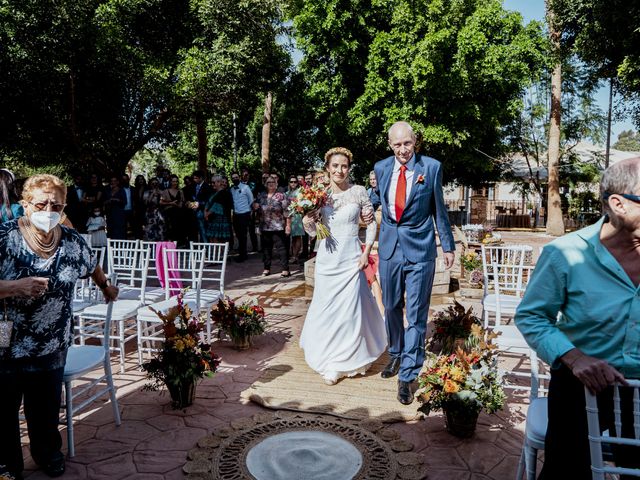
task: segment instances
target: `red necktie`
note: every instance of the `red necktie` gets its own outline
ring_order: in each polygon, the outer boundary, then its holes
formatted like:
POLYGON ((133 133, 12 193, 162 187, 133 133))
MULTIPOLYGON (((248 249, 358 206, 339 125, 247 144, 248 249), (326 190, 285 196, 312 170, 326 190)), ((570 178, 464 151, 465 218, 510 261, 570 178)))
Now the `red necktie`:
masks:
POLYGON ((400 221, 403 211, 405 207, 406 199, 406 181, 405 172, 408 168, 404 165, 400 166, 400 171, 397 183, 396 192, 395 202, 396 222, 400 221))

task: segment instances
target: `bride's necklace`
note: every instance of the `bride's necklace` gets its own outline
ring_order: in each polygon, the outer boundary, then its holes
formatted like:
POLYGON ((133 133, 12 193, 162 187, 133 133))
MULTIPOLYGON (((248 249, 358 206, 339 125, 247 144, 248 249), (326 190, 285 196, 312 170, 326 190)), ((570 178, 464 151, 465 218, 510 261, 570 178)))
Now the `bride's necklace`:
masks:
POLYGON ((54 254, 58 247, 62 233, 60 226, 58 224, 43 241, 41 236, 36 233, 35 228, 31 223, 27 216, 19 218, 18 225, 23 237, 35 253, 44 258, 49 258, 54 254))

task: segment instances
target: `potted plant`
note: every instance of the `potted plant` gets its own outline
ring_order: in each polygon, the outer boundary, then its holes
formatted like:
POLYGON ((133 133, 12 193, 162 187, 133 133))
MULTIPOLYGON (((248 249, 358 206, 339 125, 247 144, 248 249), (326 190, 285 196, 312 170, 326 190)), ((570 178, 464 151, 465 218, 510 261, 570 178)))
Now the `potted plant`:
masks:
POLYGON ((496 346, 492 344, 492 339, 496 337, 495 333, 484 330, 479 325, 473 324, 470 332, 475 338, 475 345, 466 351, 458 346, 454 353, 441 355, 429 354, 418 378, 419 387, 416 393, 417 400, 422 404, 418 409, 428 415, 432 411, 442 410, 445 415, 445 425, 448 432, 460 437, 471 437, 475 431, 478 415, 482 409, 491 414, 502 408, 505 401, 505 395, 497 368, 496 346))
POLYGON ((235 347, 241 350, 247 349, 251 346, 252 336, 260 335, 265 332, 267 325, 265 318, 264 309, 254 302, 250 301, 238 304, 228 298, 220 299, 218 303, 211 308, 211 317, 213 324, 218 326, 220 331, 228 335, 231 339, 235 347))
POLYGON ((478 341, 476 337, 472 334, 472 325, 482 326, 480 319, 474 315, 472 307, 467 309, 461 304, 454 300, 454 305, 449 306, 446 310, 435 313, 432 319, 434 333, 428 342, 429 349, 439 348, 439 353, 446 355, 454 353, 459 346, 467 351, 477 345, 478 341))
POLYGON ((461 256, 461 262, 465 278, 467 280, 473 285, 478 285, 482 283, 482 260, 479 254, 474 251, 468 251, 461 256))
POLYGON ((196 382, 206 376, 213 376, 221 360, 212 352, 209 344, 204 341, 205 313, 198 316, 194 316, 189 306, 183 303, 184 292, 180 292, 177 297, 177 305, 171 308, 165 313, 160 312, 152 309, 162 321, 164 341, 159 351, 150 361, 143 364, 142 368, 151 382, 144 386, 142 390, 156 391, 166 386, 170 393, 172 401, 172 407, 176 409, 184 408, 191 405, 195 399, 196 382))

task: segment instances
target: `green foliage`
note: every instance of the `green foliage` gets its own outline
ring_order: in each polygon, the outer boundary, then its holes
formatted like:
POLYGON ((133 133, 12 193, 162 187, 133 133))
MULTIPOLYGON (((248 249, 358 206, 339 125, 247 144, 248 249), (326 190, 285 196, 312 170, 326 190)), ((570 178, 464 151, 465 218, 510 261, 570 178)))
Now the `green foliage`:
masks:
POLYGON ((550 4, 563 31, 563 41, 566 49, 571 49, 577 53, 581 59, 593 67, 598 78, 607 79, 614 78, 617 91, 623 95, 622 109, 631 112, 634 116, 636 124, 640 125, 640 56, 638 52, 638 40, 640 33, 640 3, 623 0, 550 0, 550 4))
POLYGON ((403 119, 412 123, 422 138, 423 148, 427 153, 444 160, 447 178, 473 183, 499 173, 497 167, 478 150, 496 158, 503 149, 500 130, 517 116, 522 89, 544 61, 544 41, 540 25, 535 23, 522 27, 522 17, 515 13, 506 12, 499 1, 459 0, 448 2, 437 0, 401 0, 397 1, 335 0, 323 3, 301 0, 302 7, 294 19, 297 43, 305 53, 301 68, 309 84, 309 98, 317 113, 318 143, 321 148, 342 144, 351 148, 362 165, 360 175, 369 170, 374 161, 387 155, 386 130, 395 121, 403 119))
POLYGON ((192 123, 195 113, 206 114, 204 119, 253 108, 256 96, 281 81, 288 59, 285 49, 276 43, 280 14, 277 0, 236 1, 232 0, 64 0, 44 4, 35 0, 0 0, 0 127, 5 134, 0 140, 0 154, 39 167, 48 164, 79 167, 105 173, 123 170, 134 155, 148 144, 158 148, 172 144, 185 124, 192 123))
POLYGON ((640 133, 636 132, 632 130, 622 131, 619 135, 617 142, 613 144, 613 148, 624 151, 632 151, 636 152, 640 151, 640 133))

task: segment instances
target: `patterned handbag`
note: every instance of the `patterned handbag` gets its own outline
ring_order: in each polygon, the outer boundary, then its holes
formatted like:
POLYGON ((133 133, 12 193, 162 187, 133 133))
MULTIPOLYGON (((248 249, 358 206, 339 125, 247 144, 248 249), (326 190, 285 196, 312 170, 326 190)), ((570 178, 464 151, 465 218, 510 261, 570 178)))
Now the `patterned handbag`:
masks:
POLYGON ((13 321, 7 320, 7 314, 6 301, 4 301, 4 318, 0 322, 0 348, 9 348, 11 343, 11 339, 13 327, 13 321))

